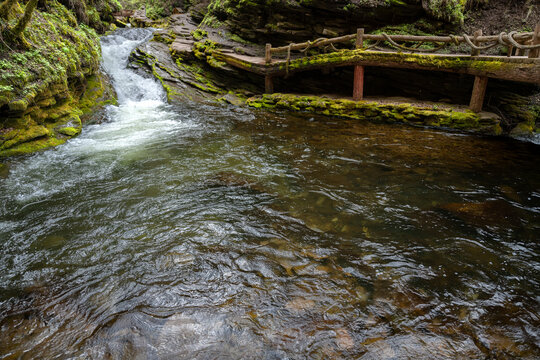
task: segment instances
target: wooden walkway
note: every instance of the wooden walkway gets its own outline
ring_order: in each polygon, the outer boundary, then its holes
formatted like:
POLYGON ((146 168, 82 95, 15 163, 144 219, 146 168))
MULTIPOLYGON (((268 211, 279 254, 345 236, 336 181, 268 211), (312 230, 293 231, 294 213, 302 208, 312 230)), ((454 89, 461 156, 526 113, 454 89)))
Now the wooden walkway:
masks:
POLYGON ((481 111, 488 78, 494 78, 506 80, 540 84, 540 24, 533 33, 513 33, 496 36, 480 36, 477 32, 472 39, 465 35, 461 36, 435 37, 376 35, 364 34, 361 28, 357 34, 331 39, 321 39, 311 42, 274 48, 267 44, 265 57, 253 57, 216 50, 212 55, 218 60, 240 69, 265 76, 265 93, 273 93, 273 77, 284 77, 297 72, 354 65, 353 99, 357 101, 363 99, 364 74, 365 68, 370 66, 447 72, 472 75, 475 79, 470 105, 470 109, 477 112, 481 111), (402 46, 396 41, 421 43, 430 42, 444 45, 465 43, 471 46, 471 54, 430 54, 420 53, 421 49, 402 46), (312 47, 331 46, 334 51, 324 54, 300 57, 290 55, 293 50, 306 51, 312 47), (364 46, 364 40, 388 41, 401 51, 371 50, 371 46, 364 46), (480 55, 482 50, 499 45, 506 45, 510 56, 502 56, 480 55), (355 49, 336 49, 333 44, 350 42, 356 38, 355 49), (274 59, 271 55, 284 52, 288 55, 286 59, 274 59), (512 54, 514 47, 517 55, 512 54))

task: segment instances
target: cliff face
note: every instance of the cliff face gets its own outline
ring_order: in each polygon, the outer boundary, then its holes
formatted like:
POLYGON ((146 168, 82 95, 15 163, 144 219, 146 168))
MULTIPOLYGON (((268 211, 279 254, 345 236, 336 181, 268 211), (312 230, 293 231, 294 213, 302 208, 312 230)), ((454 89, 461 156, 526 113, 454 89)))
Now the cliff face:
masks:
POLYGON ((203 23, 210 25, 222 23, 233 32, 246 39, 253 41, 280 40, 284 42, 321 36, 329 37, 352 33, 360 26, 369 30, 393 24, 408 23, 416 21, 423 17, 430 18, 436 25, 445 26, 459 26, 463 21, 463 14, 466 0, 318 0, 199 0, 192 4, 192 15, 197 18, 204 15, 203 23))
MULTIPOLYGON (((98 35, 94 29, 85 24, 93 24, 102 30, 106 23, 101 20, 94 5, 103 6, 98 4, 70 2, 73 10, 69 10, 58 1, 48 1, 40 8, 34 10, 31 20, 23 34, 28 44, 24 46, 16 42, 0 42, 0 156, 20 154, 60 144, 80 132, 82 126, 80 117, 89 105, 89 97, 98 103, 106 100, 113 93, 99 74, 99 68, 101 52, 98 35), (73 4, 83 4, 85 8, 77 7, 73 4)), ((10 23, 21 17, 24 11, 22 4, 16 3, 12 9, 8 20, 1 19, 0 28, 5 35, 9 31, 10 23)))

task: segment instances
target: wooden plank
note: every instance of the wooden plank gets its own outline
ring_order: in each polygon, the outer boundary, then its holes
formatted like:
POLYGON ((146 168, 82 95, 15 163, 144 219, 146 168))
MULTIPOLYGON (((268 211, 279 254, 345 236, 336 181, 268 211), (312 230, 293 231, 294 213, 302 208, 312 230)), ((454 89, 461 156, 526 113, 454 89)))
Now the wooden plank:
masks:
MULTIPOLYGON (((540 24, 537 24, 534 33, 532 43, 533 45, 537 45, 540 44, 540 24)), ((540 49, 531 49, 529 52, 529 58, 536 58, 540 57, 540 49)))
POLYGON ((363 99, 364 76, 364 67, 359 65, 355 66, 354 74, 353 95, 353 100, 355 101, 359 101, 363 99))
POLYGON ((268 94, 272 94, 274 91, 273 80, 272 76, 268 75, 266 75, 265 78, 265 93, 268 94))
POLYGON ((271 44, 267 43, 266 45, 265 52, 265 61, 267 64, 271 62, 272 53, 271 52, 272 47, 271 44))
POLYGON ((475 79, 469 107, 472 111, 476 112, 480 112, 482 109, 486 90, 488 81, 488 77, 482 76, 476 76, 475 79))
MULTIPOLYGON (((478 46, 480 45, 480 41, 479 43, 478 38, 482 36, 482 30, 480 29, 475 31, 474 30, 473 37, 474 35, 474 40, 472 41, 474 45, 478 46)), ((472 48, 471 49, 471 55, 474 56, 478 56, 480 53, 480 51, 476 49, 472 48)))

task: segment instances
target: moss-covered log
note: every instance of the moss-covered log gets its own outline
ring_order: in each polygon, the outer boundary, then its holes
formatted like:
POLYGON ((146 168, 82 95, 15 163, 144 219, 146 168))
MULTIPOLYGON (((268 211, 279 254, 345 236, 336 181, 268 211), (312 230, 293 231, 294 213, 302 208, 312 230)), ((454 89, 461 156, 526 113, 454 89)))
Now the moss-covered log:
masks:
POLYGON ((8 20, 9 14, 10 11, 17 1, 18 0, 4 0, 0 5, 0 19, 8 20))
POLYGON ((282 76, 301 71, 320 69, 330 67, 350 66, 357 65, 439 71, 490 77, 506 80, 533 83, 540 83, 540 59, 514 58, 491 56, 477 56, 429 54, 431 55, 357 50, 341 50, 343 51, 291 60, 289 64, 285 61, 275 61, 269 64, 265 63, 264 59, 214 51, 213 56, 218 60, 239 68, 262 75, 282 76))
POLYGON ((13 36, 13 40, 18 40, 24 48, 29 48, 30 44, 26 40, 24 36, 24 31, 28 25, 32 17, 32 15, 37 5, 38 0, 30 0, 27 4, 23 15, 18 21, 16 25, 13 29, 9 30, 13 36))

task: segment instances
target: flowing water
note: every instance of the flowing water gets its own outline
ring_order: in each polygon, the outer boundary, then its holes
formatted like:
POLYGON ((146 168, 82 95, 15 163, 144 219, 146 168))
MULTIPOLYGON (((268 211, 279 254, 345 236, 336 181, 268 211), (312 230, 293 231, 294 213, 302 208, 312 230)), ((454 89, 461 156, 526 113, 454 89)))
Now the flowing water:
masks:
POLYGON ((0 358, 185 359, 441 359, 538 358, 540 354, 540 177, 537 145, 433 130, 291 114, 272 114, 234 107, 194 104, 166 105, 163 89, 155 82, 126 69, 128 53, 150 34, 146 29, 130 29, 103 38, 104 68, 112 77, 121 105, 109 108, 106 123, 87 126, 82 135, 57 148, 12 162, 9 172, 0 177, 0 358))

